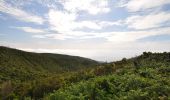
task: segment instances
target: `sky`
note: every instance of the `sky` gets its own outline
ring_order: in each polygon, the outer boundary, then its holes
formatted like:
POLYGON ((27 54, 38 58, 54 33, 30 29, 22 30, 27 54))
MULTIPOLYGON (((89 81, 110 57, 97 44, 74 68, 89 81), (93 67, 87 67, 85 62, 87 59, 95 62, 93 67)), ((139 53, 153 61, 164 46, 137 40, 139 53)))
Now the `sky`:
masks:
POLYGON ((170 0, 103 0, 0 0, 0 45, 19 49, 34 52, 43 52, 65 54, 86 57, 96 60, 101 61, 114 61, 122 59, 124 57, 128 58, 136 56, 140 54, 145 51, 158 52, 170 52, 170 0))

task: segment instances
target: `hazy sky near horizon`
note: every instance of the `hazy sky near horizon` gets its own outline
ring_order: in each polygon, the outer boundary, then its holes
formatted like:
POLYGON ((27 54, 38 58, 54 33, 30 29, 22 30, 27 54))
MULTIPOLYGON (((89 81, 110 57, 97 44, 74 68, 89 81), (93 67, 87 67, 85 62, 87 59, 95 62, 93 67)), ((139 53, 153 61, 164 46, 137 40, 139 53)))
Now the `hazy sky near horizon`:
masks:
POLYGON ((110 61, 122 59, 124 57, 130 57, 138 55, 145 51, 159 52, 170 51, 170 0, 0 0, 0 45, 7 46, 24 50, 28 51, 41 52, 60 53, 64 54, 81 56, 90 58, 101 61, 110 61))

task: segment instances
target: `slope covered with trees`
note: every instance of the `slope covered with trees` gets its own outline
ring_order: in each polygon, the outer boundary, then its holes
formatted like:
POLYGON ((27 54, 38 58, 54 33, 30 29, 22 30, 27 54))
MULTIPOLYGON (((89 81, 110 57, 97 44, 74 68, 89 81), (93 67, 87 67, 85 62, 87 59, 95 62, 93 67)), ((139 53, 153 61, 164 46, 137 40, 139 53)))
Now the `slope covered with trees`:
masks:
POLYGON ((46 93, 51 92, 56 89, 63 85, 62 81, 62 77, 67 76, 73 73, 73 71, 77 71, 86 69, 90 69, 94 67, 99 64, 99 62, 86 58, 75 56, 64 55, 58 54, 43 53, 39 53, 27 52, 19 50, 6 47, 0 46, 0 99, 18 98, 22 99, 27 96, 39 98, 44 96, 43 95, 46 93))
POLYGON ((27 52, 19 50, 9 48, 0 46, 0 51, 0 76, 0 83, 4 80, 19 78, 21 80, 26 80, 31 78, 35 78, 35 76, 38 76, 44 73, 60 73, 68 71, 74 71, 88 68, 93 67, 98 64, 98 62, 93 60, 81 57, 76 56, 72 56, 57 54, 41 53, 37 53, 27 52))
POLYGON ((152 53, 148 52, 148 53, 144 52, 143 55, 130 59, 122 59, 122 61, 115 62, 111 64, 108 64, 93 70, 93 78, 81 80, 80 82, 66 86, 46 96, 45 99, 54 100, 169 100, 170 98, 170 53, 152 53))
POLYGON ((149 99, 158 100, 166 100, 170 99, 170 53, 165 52, 163 53, 157 53, 145 52, 141 55, 133 58, 128 59, 124 58, 120 61, 113 62, 107 63, 99 63, 93 60, 88 59, 79 57, 70 56, 54 54, 44 54, 24 52, 23 51, 2 47, 0 54, 1 59, 0 62, 0 99, 9 100, 9 99, 24 100, 37 100, 41 99, 46 100, 114 100, 151 100, 149 99), (70 67, 64 65, 75 65, 70 67))

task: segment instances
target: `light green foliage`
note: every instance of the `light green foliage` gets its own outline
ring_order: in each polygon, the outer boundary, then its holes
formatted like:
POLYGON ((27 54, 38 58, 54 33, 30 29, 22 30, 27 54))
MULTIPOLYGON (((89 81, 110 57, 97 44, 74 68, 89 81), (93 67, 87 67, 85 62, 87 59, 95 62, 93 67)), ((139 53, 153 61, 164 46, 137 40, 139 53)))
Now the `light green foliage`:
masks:
POLYGON ((76 100, 116 100, 146 100, 164 98, 164 100, 166 100, 170 95, 170 80, 169 82, 170 76, 165 76, 162 74, 158 72, 159 68, 156 69, 152 68, 147 69, 145 66, 144 68, 140 69, 140 73, 130 73, 127 71, 126 73, 117 75, 116 73, 111 75, 101 76, 103 77, 96 77, 90 80, 86 81, 82 81, 78 83, 72 85, 58 90, 55 93, 49 94, 48 98, 51 100, 60 100, 59 97, 63 100, 75 100, 75 98, 80 98, 76 100), (146 71, 146 75, 141 74, 146 71))

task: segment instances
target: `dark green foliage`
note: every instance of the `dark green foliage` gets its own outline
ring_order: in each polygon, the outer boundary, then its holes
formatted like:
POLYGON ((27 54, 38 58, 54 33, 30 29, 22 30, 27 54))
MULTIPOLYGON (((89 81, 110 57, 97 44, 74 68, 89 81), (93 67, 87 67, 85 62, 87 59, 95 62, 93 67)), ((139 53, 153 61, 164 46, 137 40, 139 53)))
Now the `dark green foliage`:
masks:
POLYGON ((26 52, 14 49, 4 47, 0 47, 0 83, 3 81, 14 79, 15 80, 19 80, 23 81, 35 79, 41 77, 47 76, 47 73, 60 73, 68 71, 73 71, 85 69, 90 68, 95 66, 100 63, 93 60, 85 58, 74 56, 62 55, 58 54, 36 53, 26 52))
POLYGON ((27 70, 31 70, 30 69, 41 71, 46 70, 54 72, 59 72, 65 70, 76 70, 81 68, 81 69, 85 67, 91 67, 99 63, 93 60, 76 56, 72 56, 57 54, 40 53, 36 53, 26 52, 14 49, 4 47, 0 47, 0 58, 1 58, 0 62, 1 66, 8 67, 15 67, 24 68, 28 67, 27 70))

